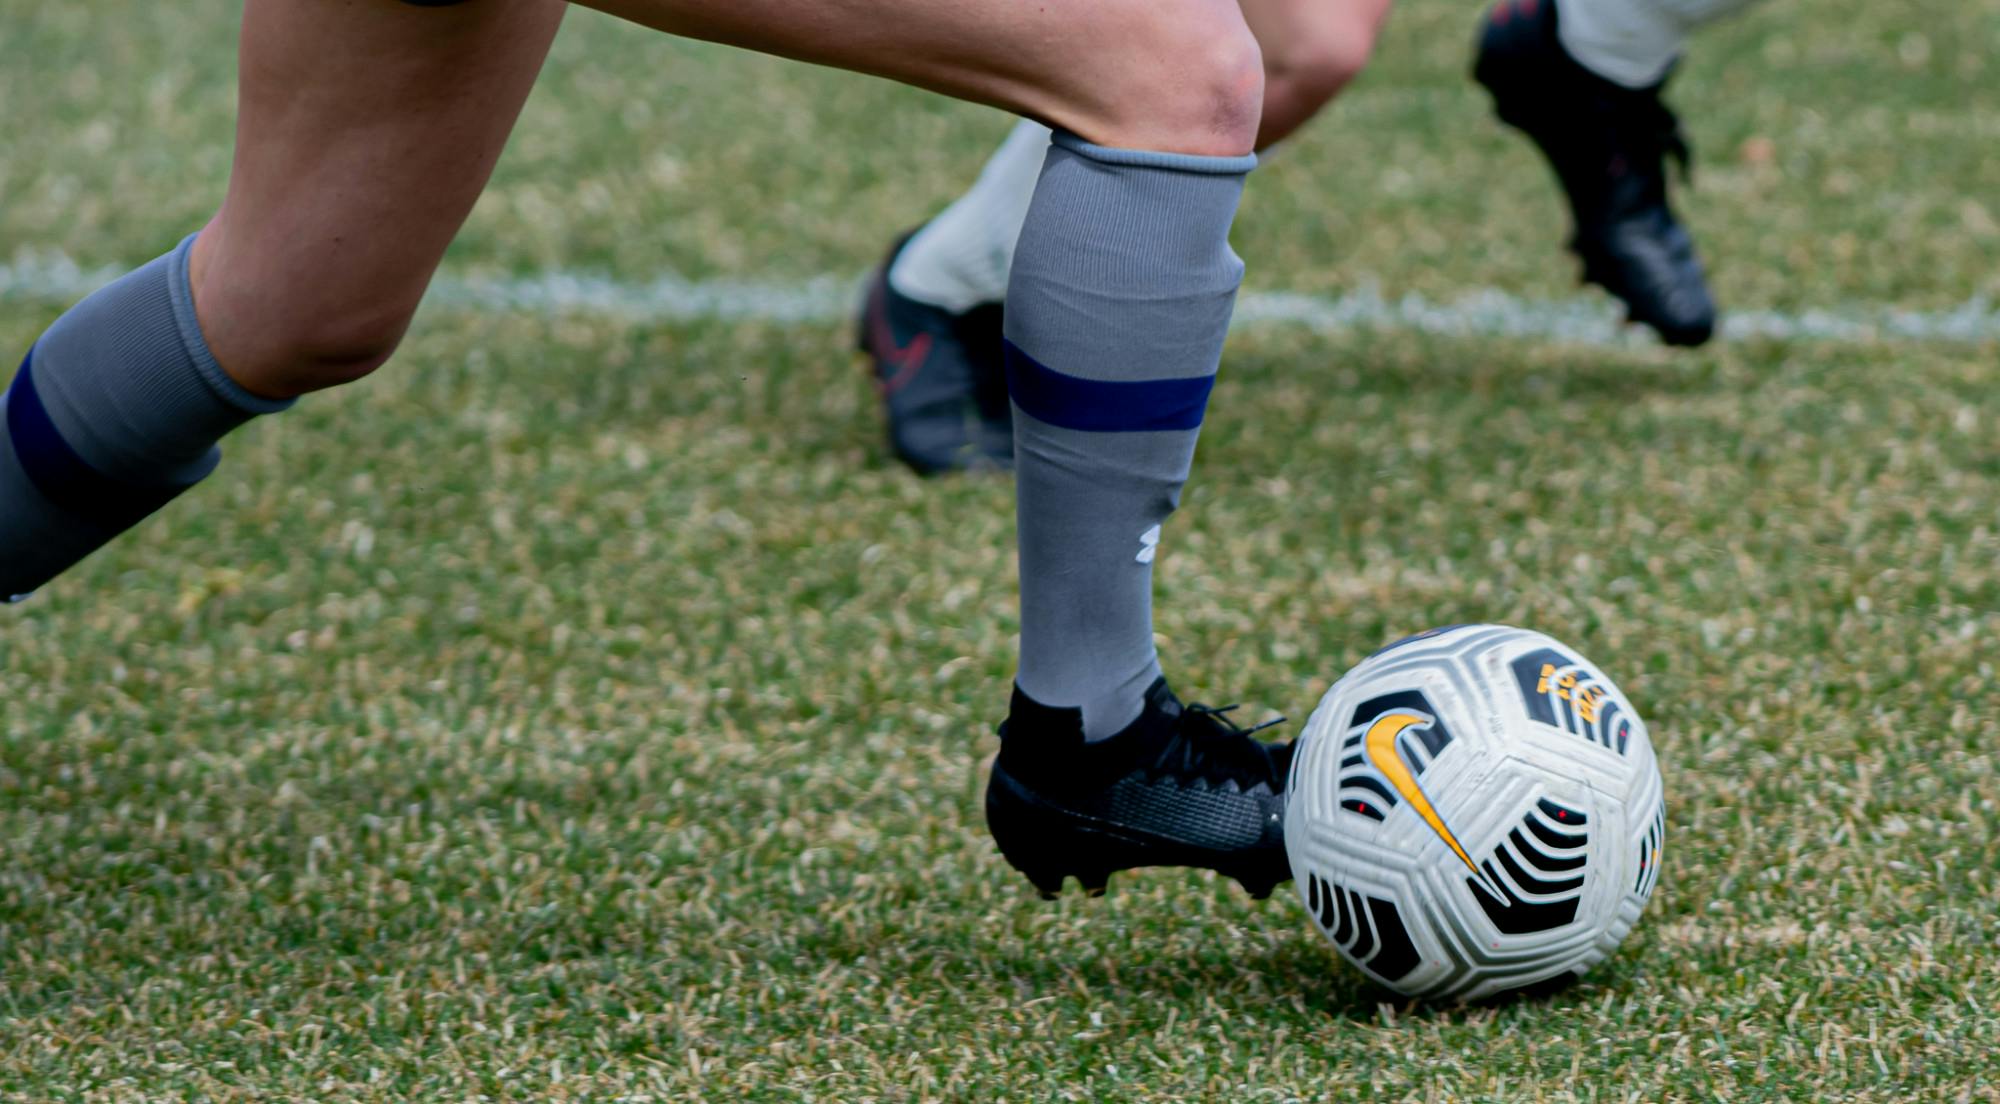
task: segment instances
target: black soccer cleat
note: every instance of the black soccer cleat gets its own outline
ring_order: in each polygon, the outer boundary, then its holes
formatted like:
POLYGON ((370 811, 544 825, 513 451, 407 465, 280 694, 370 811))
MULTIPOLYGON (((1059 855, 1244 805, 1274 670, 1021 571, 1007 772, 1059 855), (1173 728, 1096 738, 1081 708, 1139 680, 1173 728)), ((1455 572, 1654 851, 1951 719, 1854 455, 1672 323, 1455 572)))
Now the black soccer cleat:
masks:
POLYGON ((930 475, 962 470, 1011 468, 1013 455, 1011 417, 1002 350, 1002 308, 998 303, 978 306, 958 315, 896 292, 888 278, 889 269, 909 238, 904 236, 870 280, 859 321, 858 348, 869 356, 887 419, 890 444, 896 456, 919 474, 930 475))
POLYGON ((1055 898, 1071 875, 1091 894, 1102 894, 1112 873, 1147 865, 1207 868, 1238 881, 1253 898, 1262 899, 1291 877, 1283 839, 1284 788, 1294 745, 1267 745, 1251 735, 1262 727, 1242 729, 1223 716, 1231 709, 1181 704, 1161 678, 1147 692, 1144 712, 1127 728, 1104 741, 1084 742, 1080 710, 1043 707, 1016 688, 986 795, 987 823, 1004 857, 1047 898, 1055 898))
POLYGON ((1697 346, 1709 340, 1716 326, 1716 310, 1691 238, 1668 204, 1666 160, 1676 159, 1686 180, 1691 158, 1676 117, 1659 96, 1666 81, 1644 89, 1628 89, 1595 74, 1572 59, 1558 41, 1555 0, 1501 0, 1484 19, 1473 76, 1492 94, 1498 118, 1532 138, 1550 163, 1568 199, 1576 228, 1569 247, 1583 260, 1583 280, 1600 285, 1625 304, 1630 319, 1653 328, 1667 345, 1697 346))

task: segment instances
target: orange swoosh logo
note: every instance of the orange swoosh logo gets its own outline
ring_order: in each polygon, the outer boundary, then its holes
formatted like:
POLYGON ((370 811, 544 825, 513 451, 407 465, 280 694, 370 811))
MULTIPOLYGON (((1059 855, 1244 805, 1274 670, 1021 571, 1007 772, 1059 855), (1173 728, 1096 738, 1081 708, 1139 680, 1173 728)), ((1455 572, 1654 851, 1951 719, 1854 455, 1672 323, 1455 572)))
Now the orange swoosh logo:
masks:
POLYGON ((1372 722, 1365 736, 1364 746, 1369 760, 1414 810, 1423 818, 1482 883, 1486 879, 1431 803, 1397 750, 1397 741, 1404 732, 1414 727, 1429 727, 1434 719, 1416 713, 1389 712, 1372 722))

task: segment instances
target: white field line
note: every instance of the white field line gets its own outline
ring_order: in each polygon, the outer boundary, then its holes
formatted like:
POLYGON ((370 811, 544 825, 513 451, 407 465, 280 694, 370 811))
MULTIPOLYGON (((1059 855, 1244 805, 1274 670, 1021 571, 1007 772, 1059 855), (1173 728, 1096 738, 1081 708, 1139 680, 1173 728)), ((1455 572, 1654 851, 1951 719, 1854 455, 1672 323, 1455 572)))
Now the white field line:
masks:
MULTIPOLYGON (((526 276, 439 275, 427 300, 432 308, 480 313, 524 312, 607 316, 637 322, 708 320, 813 323, 845 320, 857 303, 857 284, 852 278, 825 276, 796 281, 688 280, 666 275, 642 283, 559 271, 526 276)), ((1604 297, 1543 300, 1521 298, 1495 289, 1475 289, 1445 301, 1414 294, 1390 298, 1366 287, 1330 297, 1250 289, 1239 300, 1235 319, 1242 326, 1295 325, 1319 332, 1370 330, 1441 335, 1533 338, 1581 345, 1644 346, 1650 339, 1621 322, 1617 306, 1604 297)), ((1949 310, 1911 310, 1888 304, 1852 304, 1799 311, 1738 310, 1725 313, 1722 336, 1726 340, 1778 339, 1855 344, 1893 342, 1972 344, 2000 341, 2000 306, 1977 296, 1949 310)), ((0 264, 0 300, 60 304, 75 300, 115 278, 122 270, 110 266, 87 268, 64 256, 23 252, 0 264)))

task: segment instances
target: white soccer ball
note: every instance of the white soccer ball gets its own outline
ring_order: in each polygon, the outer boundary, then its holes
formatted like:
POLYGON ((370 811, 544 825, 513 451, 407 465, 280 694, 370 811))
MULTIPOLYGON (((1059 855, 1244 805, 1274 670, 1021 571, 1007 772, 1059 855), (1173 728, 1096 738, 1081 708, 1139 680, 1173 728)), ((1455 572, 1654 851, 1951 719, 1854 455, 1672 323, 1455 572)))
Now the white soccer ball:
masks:
POLYGON ((1657 882, 1664 829, 1663 784, 1645 724, 1619 689, 1580 653, 1542 634, 1507 626, 1469 625, 1433 630, 1394 644, 1357 665, 1326 693, 1301 736, 1288 785, 1285 840, 1298 892, 1317 925, 1349 961, 1395 992, 1433 1000, 1473 1000, 1583 972, 1614 951, 1636 923, 1657 882))

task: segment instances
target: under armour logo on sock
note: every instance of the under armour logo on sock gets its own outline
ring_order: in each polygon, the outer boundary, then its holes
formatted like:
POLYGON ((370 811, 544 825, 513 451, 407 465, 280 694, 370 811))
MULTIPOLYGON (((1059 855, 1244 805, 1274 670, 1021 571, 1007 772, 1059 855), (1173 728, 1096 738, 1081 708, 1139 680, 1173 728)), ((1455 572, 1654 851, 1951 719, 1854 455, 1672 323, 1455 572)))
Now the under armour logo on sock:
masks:
POLYGON ((1136 557, 1136 562, 1150 565, 1155 559, 1161 537, 1161 526, 1156 524, 1142 534, 1140 540, 1142 546, 1136 557))

